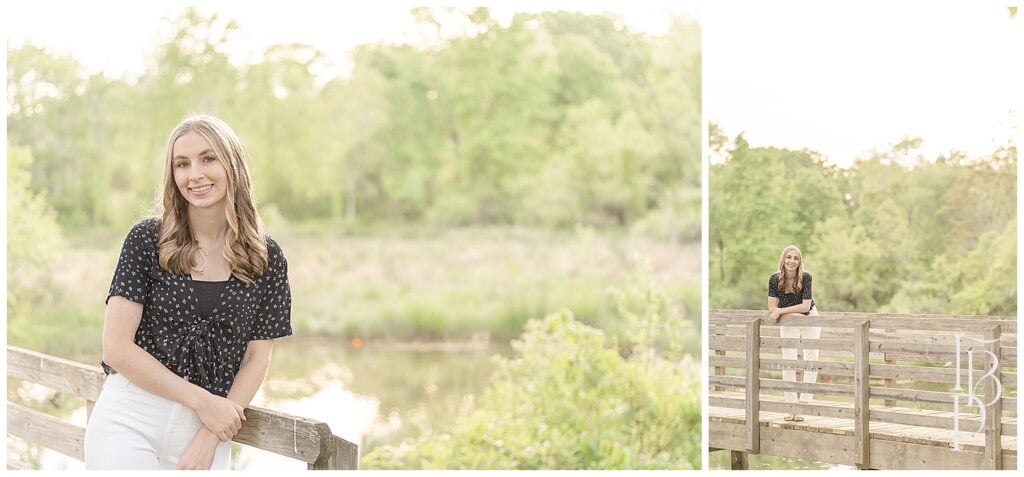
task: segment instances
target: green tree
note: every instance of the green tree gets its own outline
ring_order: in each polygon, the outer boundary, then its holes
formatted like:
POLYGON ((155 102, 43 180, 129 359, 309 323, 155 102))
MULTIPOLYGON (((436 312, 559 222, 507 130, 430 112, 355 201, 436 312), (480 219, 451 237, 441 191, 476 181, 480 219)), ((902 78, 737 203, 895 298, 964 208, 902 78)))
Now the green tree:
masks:
POLYGON ((19 329, 31 316, 33 306, 50 296, 47 277, 50 269, 64 251, 65 245, 53 211, 46 202, 45 194, 32 190, 30 167, 33 161, 32 152, 28 147, 9 145, 7 160, 7 259, 8 292, 7 315, 10 328, 19 329))

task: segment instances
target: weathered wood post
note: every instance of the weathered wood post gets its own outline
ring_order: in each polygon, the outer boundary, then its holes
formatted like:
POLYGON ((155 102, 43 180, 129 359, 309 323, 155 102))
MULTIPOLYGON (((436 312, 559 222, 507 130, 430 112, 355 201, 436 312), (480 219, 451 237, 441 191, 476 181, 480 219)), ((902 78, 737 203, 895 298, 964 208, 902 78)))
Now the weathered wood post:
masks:
POLYGON ((988 351, 992 353, 993 362, 993 374, 992 379, 986 379, 985 386, 985 402, 995 401, 986 408, 985 429, 985 465, 986 469, 1002 470, 1001 425, 1002 397, 997 395, 997 388, 996 379, 1000 379, 1001 367, 1000 345, 1001 329, 1000 325, 996 325, 986 332, 985 340, 994 340, 988 344, 988 351))
POLYGON ((859 469, 870 468, 870 445, 869 406, 870 402, 869 375, 870 364, 869 359, 869 321, 865 320, 855 326, 854 345, 854 359, 855 363, 854 370, 854 425, 857 457, 855 463, 859 469))
POLYGON ((746 363, 746 402, 747 452, 760 453, 760 444, 759 395, 759 377, 760 331, 761 319, 757 318, 747 324, 746 363))
POLYGON ((742 451, 730 450, 730 470, 748 470, 749 468, 747 453, 742 451))

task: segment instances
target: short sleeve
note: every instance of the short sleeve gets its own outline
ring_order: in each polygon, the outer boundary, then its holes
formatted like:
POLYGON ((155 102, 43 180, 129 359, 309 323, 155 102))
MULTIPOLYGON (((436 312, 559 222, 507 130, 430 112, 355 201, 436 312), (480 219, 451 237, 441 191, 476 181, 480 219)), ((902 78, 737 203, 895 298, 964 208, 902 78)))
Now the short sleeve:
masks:
POLYGON ((803 288, 802 295, 802 300, 807 300, 812 299, 812 276, 808 273, 804 273, 803 277, 803 281, 802 288, 803 288))
POLYGON ((778 278, 776 273, 770 276, 768 283, 768 297, 773 297, 778 298, 779 294, 778 283, 778 278))
POLYGON ((150 287, 150 279, 149 272, 154 260, 156 238, 153 219, 147 219, 136 224, 130 231, 124 241, 107 297, 106 302, 113 296, 120 296, 137 303, 145 303, 149 295, 150 287))
POLYGON ((281 249, 274 241, 268 238, 268 268, 265 285, 257 312, 256 321, 252 329, 250 340, 272 339, 292 335, 292 330, 290 322, 291 304, 290 286, 287 275, 287 262, 281 249))

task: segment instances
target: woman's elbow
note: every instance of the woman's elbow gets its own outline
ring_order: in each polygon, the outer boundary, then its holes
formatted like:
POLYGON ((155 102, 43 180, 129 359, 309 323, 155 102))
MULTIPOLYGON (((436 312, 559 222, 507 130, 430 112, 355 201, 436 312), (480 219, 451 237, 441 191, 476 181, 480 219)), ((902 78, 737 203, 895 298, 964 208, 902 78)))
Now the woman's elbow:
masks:
POLYGON ((253 346, 251 342, 243 357, 240 366, 257 366, 266 368, 269 367, 272 350, 272 346, 253 346))
POLYGON ((134 344, 133 342, 124 342, 120 340, 104 337, 102 341, 102 361, 114 369, 118 369, 121 364, 125 359, 126 352, 128 351, 128 347, 134 344))
POLYGON ((117 369, 121 359, 121 353, 117 346, 115 346, 104 339, 103 342, 102 357, 102 361, 109 366, 115 369, 117 369))

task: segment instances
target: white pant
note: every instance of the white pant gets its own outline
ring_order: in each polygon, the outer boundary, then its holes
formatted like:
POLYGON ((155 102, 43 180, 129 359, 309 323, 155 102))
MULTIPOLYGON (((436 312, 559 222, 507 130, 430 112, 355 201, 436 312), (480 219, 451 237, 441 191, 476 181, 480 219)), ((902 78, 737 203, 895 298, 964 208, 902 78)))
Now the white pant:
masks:
MULTIPOLYGON (((780 326, 780 337, 785 338, 812 339, 820 339, 821 327, 793 326, 780 326)), ((803 359, 809 361, 818 361, 819 350, 813 349, 803 349, 803 359)), ((782 353, 783 359, 793 360, 797 359, 797 348, 783 348, 782 353)), ((816 383, 817 371, 809 371, 804 371, 804 377, 803 382, 808 383, 816 383)), ((783 370, 783 380, 788 381, 796 381, 796 370, 783 370)), ((784 393, 786 402, 794 403, 797 402, 797 393, 788 391, 784 393)), ((810 402, 813 400, 813 393, 801 393, 799 397, 799 401, 810 402)), ((808 316, 820 316, 816 308, 811 309, 808 316)))
MULTIPOLYGON (((148 392, 131 383, 122 374, 113 374, 107 377, 87 425, 84 444, 86 469, 101 469, 124 470, 176 469, 181 455, 203 425, 197 414, 186 406, 148 392)), ((216 470, 228 470, 230 466, 230 444, 221 442, 217 447, 212 467, 216 470)))

